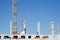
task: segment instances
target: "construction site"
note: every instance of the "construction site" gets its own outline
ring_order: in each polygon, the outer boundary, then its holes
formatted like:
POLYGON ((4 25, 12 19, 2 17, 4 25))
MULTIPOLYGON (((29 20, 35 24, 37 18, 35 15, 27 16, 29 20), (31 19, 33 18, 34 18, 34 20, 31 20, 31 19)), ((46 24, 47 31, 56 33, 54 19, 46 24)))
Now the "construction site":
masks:
MULTIPOLYGON (((41 24, 39 20, 37 23, 37 33, 33 35, 31 34, 26 34, 26 22, 23 16, 22 17, 22 26, 23 28, 21 32, 19 34, 18 30, 17 19, 17 6, 16 8, 17 4, 17 1, 19 0, 12 0, 12 14, 11 12, 12 16, 12 20, 10 22, 10 34, 4 34, 0 33, 0 40, 60 40, 60 34, 57 34, 55 36, 54 31, 54 22, 52 21, 47 24, 49 24, 49 28, 50 34, 48 35, 41 35, 40 32, 40 24, 41 24)), ((58 33, 60 32, 59 28, 60 26, 58 22, 58 24, 58 33)))

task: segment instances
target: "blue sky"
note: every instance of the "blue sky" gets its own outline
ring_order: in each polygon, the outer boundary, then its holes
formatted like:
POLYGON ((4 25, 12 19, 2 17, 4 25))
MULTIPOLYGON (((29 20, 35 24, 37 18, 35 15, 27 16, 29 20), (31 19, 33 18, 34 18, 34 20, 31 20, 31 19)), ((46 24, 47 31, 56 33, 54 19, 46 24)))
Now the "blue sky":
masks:
MULTIPOLYGON (((17 20, 18 24, 18 31, 20 32, 22 28, 22 27, 21 23, 22 24, 21 20, 22 22, 21 17, 22 16, 24 16, 26 21, 27 27, 27 34, 36 34, 37 30, 37 25, 36 25, 39 20, 41 24, 41 34, 49 34, 49 28, 48 24, 50 21, 54 21, 55 27, 54 25, 55 34, 57 34, 57 30, 58 26, 57 27, 57 22, 60 22, 60 0, 18 0, 17 7, 18 11, 17 12, 18 17, 17 15, 18 21, 17 20)), ((0 0, 0 32, 4 33, 8 33, 6 34, 10 33, 10 23, 12 15, 12 1, 10 0, 0 0)))

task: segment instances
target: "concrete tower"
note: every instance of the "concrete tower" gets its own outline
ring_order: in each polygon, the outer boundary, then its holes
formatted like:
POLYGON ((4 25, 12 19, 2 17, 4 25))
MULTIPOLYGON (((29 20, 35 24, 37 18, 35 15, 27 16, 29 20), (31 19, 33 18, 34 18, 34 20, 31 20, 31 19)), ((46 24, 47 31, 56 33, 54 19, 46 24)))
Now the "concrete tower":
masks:
POLYGON ((12 0, 12 30, 11 28, 12 32, 10 33, 14 34, 17 34, 18 32, 17 21, 17 0, 12 0))
POLYGON ((49 31, 51 35, 54 35, 54 22, 52 20, 49 24, 49 31))

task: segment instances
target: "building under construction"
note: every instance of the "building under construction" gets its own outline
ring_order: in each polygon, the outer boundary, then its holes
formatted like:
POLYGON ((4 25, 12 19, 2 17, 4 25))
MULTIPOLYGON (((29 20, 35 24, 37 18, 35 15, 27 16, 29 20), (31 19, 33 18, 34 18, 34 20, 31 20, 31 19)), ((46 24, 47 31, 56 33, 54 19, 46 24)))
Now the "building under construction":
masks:
MULTIPOLYGON (((4 34, 0 33, 0 40, 60 40, 60 34, 57 34, 55 36, 54 31, 54 22, 52 20, 49 24, 49 28, 50 34, 48 35, 41 35, 40 32, 40 21, 37 22, 37 33, 35 35, 27 34, 26 33, 26 21, 25 21, 23 16, 22 18, 22 26, 23 28, 21 32, 19 34, 18 31, 17 18, 17 0, 12 0, 12 20, 10 22, 10 34, 4 34)), ((59 27, 59 22, 58 25, 58 33, 60 32, 59 27)))

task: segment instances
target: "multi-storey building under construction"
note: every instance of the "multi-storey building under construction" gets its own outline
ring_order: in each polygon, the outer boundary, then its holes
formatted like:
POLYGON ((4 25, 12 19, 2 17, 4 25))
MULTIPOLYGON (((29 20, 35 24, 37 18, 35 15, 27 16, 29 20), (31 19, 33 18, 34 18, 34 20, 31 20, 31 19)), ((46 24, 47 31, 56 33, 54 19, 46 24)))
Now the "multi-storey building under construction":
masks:
MULTIPOLYGON (((40 32, 40 21, 37 22, 37 33, 34 35, 30 34, 26 34, 26 21, 25 21, 23 16, 22 18, 22 26, 23 28, 21 32, 19 34, 18 32, 17 19, 17 0, 12 0, 12 20, 10 22, 10 34, 4 34, 0 33, 0 40, 60 40, 60 34, 58 34, 55 35, 54 32, 54 22, 52 20, 49 24, 49 28, 50 34, 48 35, 41 35, 40 32)), ((60 29, 59 31, 59 22, 58 24, 58 33, 59 33, 60 29)))

